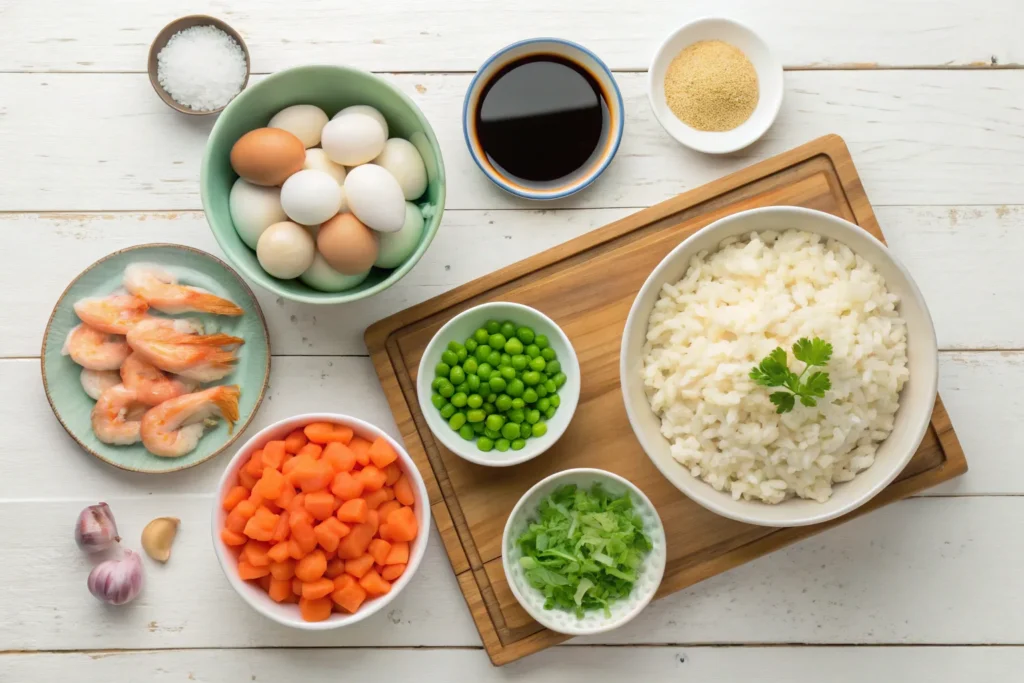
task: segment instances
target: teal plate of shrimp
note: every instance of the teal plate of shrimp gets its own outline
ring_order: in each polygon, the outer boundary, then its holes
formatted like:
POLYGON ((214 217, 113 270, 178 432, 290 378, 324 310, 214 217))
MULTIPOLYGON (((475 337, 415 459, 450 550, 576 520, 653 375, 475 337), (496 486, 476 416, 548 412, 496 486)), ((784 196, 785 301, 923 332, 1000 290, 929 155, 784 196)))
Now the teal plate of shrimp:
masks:
POLYGON ((270 343, 264 316, 250 288, 229 266, 208 253, 174 244, 147 244, 120 250, 94 263, 71 282, 58 301, 46 327, 41 353, 44 390, 56 417, 71 437, 87 452, 120 469, 149 473, 167 473, 198 465, 225 450, 242 434, 261 404, 270 376, 270 343))

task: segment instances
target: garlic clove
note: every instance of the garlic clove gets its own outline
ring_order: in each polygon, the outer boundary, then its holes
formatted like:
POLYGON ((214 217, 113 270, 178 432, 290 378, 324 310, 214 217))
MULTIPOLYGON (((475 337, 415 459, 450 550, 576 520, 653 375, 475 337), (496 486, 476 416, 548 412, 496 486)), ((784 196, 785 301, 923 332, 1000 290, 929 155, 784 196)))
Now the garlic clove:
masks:
POLYGON ((120 541, 115 520, 109 507, 106 503, 102 502, 96 505, 89 506, 81 511, 75 527, 75 539, 79 548, 85 552, 91 554, 105 551, 120 541))
POLYGON ((153 559, 160 562, 165 562, 169 559, 171 552, 171 547, 176 536, 180 520, 173 517, 162 517, 153 520, 147 524, 142 533, 141 542, 146 553, 153 559))
POLYGON ((120 559, 105 561, 95 566, 88 576, 87 585, 90 592, 98 599, 111 605, 122 605, 136 598, 141 591, 144 581, 144 575, 142 563, 139 554, 124 548, 123 555, 120 559))

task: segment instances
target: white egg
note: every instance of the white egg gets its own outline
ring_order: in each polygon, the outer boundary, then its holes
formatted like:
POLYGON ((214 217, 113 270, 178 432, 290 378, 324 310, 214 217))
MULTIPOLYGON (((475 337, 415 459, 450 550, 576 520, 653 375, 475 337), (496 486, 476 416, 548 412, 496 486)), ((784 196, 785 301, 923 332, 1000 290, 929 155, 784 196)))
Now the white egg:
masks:
POLYGON ((285 221, 270 226, 261 236, 256 247, 258 261, 263 269, 272 276, 281 279, 291 279, 299 276, 312 265, 316 253, 315 242, 309 231, 296 223, 285 221))
POLYGON ((383 151, 386 140, 386 134, 379 123, 369 115, 357 112, 353 112, 336 118, 327 123, 322 132, 321 145, 330 160, 346 166, 354 166, 368 162, 377 156, 383 151))
POLYGON ((320 143, 322 129, 329 120, 325 112, 317 106, 306 104, 300 104, 285 108, 272 117, 267 127, 282 129, 295 135, 307 149, 313 147, 320 143))
POLYGON ((395 232, 401 230, 405 222, 405 202, 401 187, 396 179, 385 169, 374 164, 365 164, 349 170, 345 181, 345 191, 349 210, 364 224, 370 228, 380 232, 395 232))
POLYGON ((370 270, 354 275, 345 275, 333 269, 318 251, 314 257, 313 264, 298 277, 303 283, 316 290, 327 292, 338 292, 350 289, 361 283, 369 275, 370 270))
POLYGON ((346 171, 345 167, 330 160, 323 149, 319 148, 307 149, 303 168, 309 170, 316 170, 324 172, 332 176, 339 185, 343 185, 346 175, 346 171))
POLYGON ((379 246, 378 257, 373 265, 383 268, 395 268, 405 262, 417 247, 424 228, 424 218, 418 206, 410 202, 405 203, 405 221, 402 228, 398 232, 382 233, 379 238, 379 246))
POLYGON ((343 190, 332 176, 325 172, 316 170, 301 170, 289 177, 281 187, 281 204, 284 211, 291 220, 304 225, 313 225, 320 224, 338 213, 342 205, 343 199, 343 190))
POLYGON ((352 105, 341 110, 335 114, 332 118, 337 118, 349 113, 360 113, 365 114, 375 119, 381 126, 384 132, 385 138, 387 138, 389 131, 388 123, 380 111, 373 107, 368 105, 352 105))
POLYGON ((239 178, 232 187, 229 197, 229 210, 234 227, 245 244, 251 248, 255 249, 260 236, 266 228, 273 224, 288 219, 281 205, 280 188, 258 186, 239 178))
POLYGON ((427 175, 425 165, 419 152, 411 142, 401 138, 392 138, 386 141, 384 151, 371 162, 384 168, 395 177, 402 189, 406 200, 416 200, 425 192, 427 185, 427 175))

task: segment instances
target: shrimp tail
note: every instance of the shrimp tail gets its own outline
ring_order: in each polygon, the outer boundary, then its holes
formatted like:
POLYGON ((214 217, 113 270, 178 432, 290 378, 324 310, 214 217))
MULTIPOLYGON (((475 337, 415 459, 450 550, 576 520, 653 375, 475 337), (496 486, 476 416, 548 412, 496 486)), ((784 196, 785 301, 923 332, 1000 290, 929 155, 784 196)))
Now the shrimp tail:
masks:
POLYGON ((193 288, 190 300, 191 307, 196 310, 213 314, 227 316, 240 316, 244 314, 244 310, 232 302, 228 300, 207 292, 203 292, 193 288))
POLYGON ((218 386, 211 399, 218 409, 224 419, 228 422, 229 428, 229 433, 232 433, 235 424, 239 419, 239 408, 238 404, 240 393, 240 388, 238 385, 218 386))
POLYGON ((220 347, 236 347, 244 344, 244 339, 223 333, 215 333, 217 334, 203 335, 182 334, 179 336, 172 336, 165 340, 169 343, 187 345, 196 345, 220 347))

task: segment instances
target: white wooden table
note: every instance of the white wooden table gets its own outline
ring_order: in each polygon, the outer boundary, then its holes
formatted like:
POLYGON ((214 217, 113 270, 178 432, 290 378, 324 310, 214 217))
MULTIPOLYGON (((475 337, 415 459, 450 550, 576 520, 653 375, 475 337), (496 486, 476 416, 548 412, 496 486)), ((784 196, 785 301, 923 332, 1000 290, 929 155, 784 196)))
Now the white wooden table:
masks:
POLYGON ((1019 680, 1024 661, 1024 497, 1024 267, 1024 44, 1019 40, 1024 4, 1016 0, 864 0, 842 4, 817 0, 596 0, 580 1, 378 0, 164 0, 0 0, 0 435, 0 681, 355 681, 390 675, 393 680, 574 682, 627 679, 711 681, 1019 680), (144 69, 148 43, 168 20, 196 11, 220 16, 246 35, 256 75, 306 63, 345 63, 382 73, 423 107, 441 142, 450 185, 443 226, 425 258, 404 280, 381 296, 341 309, 294 305, 259 291, 275 350, 270 391, 252 430, 297 412, 328 409, 358 415, 398 434, 360 339, 374 320, 731 171, 829 132, 845 137, 890 245, 913 273, 930 303, 942 348, 940 390, 970 462, 970 473, 936 491, 899 503, 655 603, 621 631, 573 642, 498 670, 489 665, 436 534, 415 581, 386 612, 344 631, 310 636, 278 627, 249 610, 224 580, 212 554, 208 519, 212 490, 224 459, 173 475, 137 476, 111 468, 81 452, 53 419, 40 383, 38 353, 45 321, 65 284, 92 261, 120 247, 159 240, 219 252, 200 211, 198 163, 212 120, 190 120, 168 109, 151 91, 144 69), (552 34, 587 44, 615 70, 628 109, 625 138, 613 166, 595 186, 567 201, 544 206, 514 200, 488 184, 467 155, 460 126, 461 101, 473 71, 491 52, 515 39, 552 34), (730 158, 709 158, 682 149, 655 123, 644 94, 644 69, 661 36, 680 23, 709 13, 737 17, 763 34, 787 67, 785 100, 778 122, 761 143, 730 158), (148 566, 148 588, 130 608, 106 609, 85 590, 87 563, 73 546, 72 525, 80 508, 99 499, 110 503, 130 544, 153 516, 178 515, 184 523, 167 567, 148 566))

